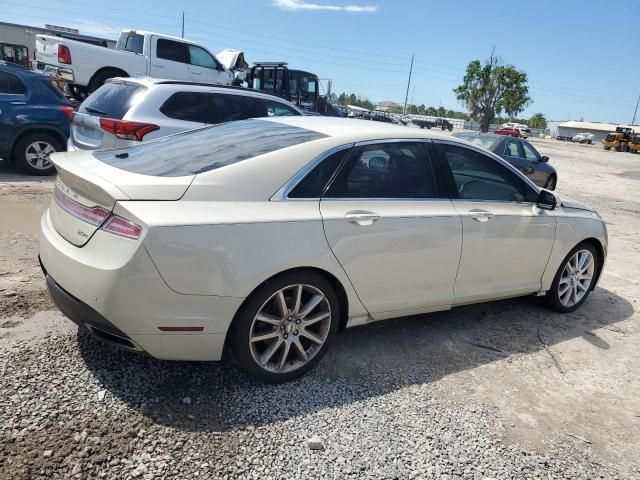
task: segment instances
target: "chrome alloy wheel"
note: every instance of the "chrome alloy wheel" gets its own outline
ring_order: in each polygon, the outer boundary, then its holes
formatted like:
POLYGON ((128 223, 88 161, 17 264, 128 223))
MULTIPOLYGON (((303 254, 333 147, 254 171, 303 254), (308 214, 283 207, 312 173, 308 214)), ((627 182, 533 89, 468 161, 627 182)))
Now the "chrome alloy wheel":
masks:
POLYGON ((560 302, 564 307, 572 307, 581 301, 589 290, 595 271, 595 260, 593 254, 588 250, 584 249, 576 252, 568 261, 563 270, 558 286, 558 294, 560 302))
POLYGON ((288 285, 277 291, 267 299, 253 319, 249 332, 249 346, 253 360, 262 368, 270 372, 283 373, 295 370, 306 364, 318 353, 328 337, 331 328, 332 314, 329 301, 323 292, 313 286, 304 284, 288 285))
POLYGON ((49 158, 49 155, 56 152, 55 148, 52 145, 45 141, 39 140, 41 141, 36 141, 28 145, 25 152, 25 159, 34 169, 43 170, 50 168, 52 164, 49 158))

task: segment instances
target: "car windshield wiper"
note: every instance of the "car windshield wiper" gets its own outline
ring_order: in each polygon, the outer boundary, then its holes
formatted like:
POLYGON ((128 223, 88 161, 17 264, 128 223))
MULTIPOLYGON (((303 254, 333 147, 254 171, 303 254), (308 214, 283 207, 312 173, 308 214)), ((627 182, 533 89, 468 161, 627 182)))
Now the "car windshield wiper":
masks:
POLYGON ((107 115, 107 113, 101 110, 91 107, 84 107, 84 108, 87 112, 92 113, 103 115, 107 115))

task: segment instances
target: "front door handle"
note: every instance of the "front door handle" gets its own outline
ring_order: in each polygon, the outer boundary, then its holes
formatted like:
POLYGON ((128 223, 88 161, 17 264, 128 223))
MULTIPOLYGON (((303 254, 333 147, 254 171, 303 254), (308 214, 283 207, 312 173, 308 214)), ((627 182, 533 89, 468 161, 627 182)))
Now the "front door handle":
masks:
POLYGON ((201 75, 201 72, 195 71, 190 72, 194 75, 201 75))
POLYGON ((164 68, 164 66, 159 64, 153 64, 154 67, 159 68, 164 68))
POLYGON ((345 218, 348 222, 360 225, 361 226, 368 226, 372 224, 380 219, 379 215, 375 213, 367 211, 351 211, 345 214, 345 218))
POLYGON ((22 101, 13 101, 12 100, 11 105, 26 105, 26 102, 22 101))
POLYGON ((473 209, 475 210, 470 210, 468 213, 470 217, 477 221, 481 222, 485 222, 489 220, 491 218, 495 216, 492 212, 485 210, 477 209, 473 209))

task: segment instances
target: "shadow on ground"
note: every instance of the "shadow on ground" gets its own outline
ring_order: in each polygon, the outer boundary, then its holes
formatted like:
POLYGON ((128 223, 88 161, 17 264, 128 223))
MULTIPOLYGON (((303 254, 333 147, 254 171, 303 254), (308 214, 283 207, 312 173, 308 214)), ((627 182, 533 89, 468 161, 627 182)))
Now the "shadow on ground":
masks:
POLYGON ((154 422, 187 431, 226 431, 285 420, 292 417, 381 395, 412 384, 432 382, 452 373, 474 368, 515 355, 532 353, 570 339, 582 337, 597 348, 606 349, 611 347, 593 331, 620 322, 633 314, 633 305, 609 290, 597 288, 578 312, 562 315, 548 311, 533 297, 461 307, 447 312, 390 320, 348 330, 338 337, 327 355, 314 370, 301 379, 284 385, 258 384, 239 373, 231 363, 190 363, 159 361, 143 355, 119 351, 97 342, 82 331, 77 335, 80 351, 87 366, 110 392, 154 422), (191 402, 182 402, 188 396, 191 402))

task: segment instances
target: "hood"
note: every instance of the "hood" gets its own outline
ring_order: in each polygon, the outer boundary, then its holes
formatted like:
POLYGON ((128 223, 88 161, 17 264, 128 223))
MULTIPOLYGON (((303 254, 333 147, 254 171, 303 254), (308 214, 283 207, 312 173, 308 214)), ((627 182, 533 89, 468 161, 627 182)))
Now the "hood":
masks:
POLYGON ((583 210, 592 212, 596 212, 594 208, 584 203, 568 198, 569 197, 560 196, 561 204, 562 207, 583 210))

